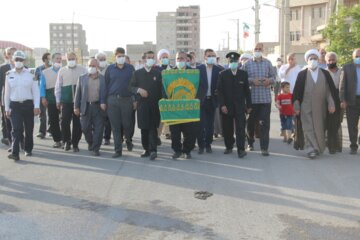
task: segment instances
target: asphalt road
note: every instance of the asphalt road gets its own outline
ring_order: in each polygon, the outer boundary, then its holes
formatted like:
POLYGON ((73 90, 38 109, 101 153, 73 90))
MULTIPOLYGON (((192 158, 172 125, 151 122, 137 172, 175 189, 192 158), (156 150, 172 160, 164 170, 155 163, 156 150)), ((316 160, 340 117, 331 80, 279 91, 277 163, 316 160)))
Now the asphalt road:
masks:
POLYGON ((305 157, 305 152, 295 150, 280 139, 278 131, 279 127, 278 115, 274 109, 272 113, 272 125, 269 157, 260 156, 258 140, 255 145, 255 151, 250 153, 243 159, 238 159, 235 152, 231 155, 223 155, 223 139, 216 139, 213 147, 214 153, 199 155, 194 151, 192 160, 181 159, 176 161, 171 159, 170 141, 164 139, 158 150, 158 157, 156 161, 151 161, 138 157, 142 152, 138 130, 134 139, 135 145, 133 152, 124 151, 122 159, 111 159, 113 145, 101 147, 101 157, 93 157, 89 153, 83 139, 80 145, 80 153, 75 153, 51 148, 52 140, 48 138, 43 140, 36 139, 32 158, 21 155, 22 160, 16 163, 8 159, 5 145, 0 147, 0 240, 62 240, 66 239, 85 240, 119 239, 124 240, 164 239, 169 240, 186 239, 237 240, 243 239, 256 240, 276 240, 280 239, 295 240, 360 240, 360 155, 349 155, 348 136, 344 123, 344 152, 333 156, 326 153, 316 160, 310 160, 305 157), (212 194, 205 200, 195 198, 196 191, 205 191, 212 194))

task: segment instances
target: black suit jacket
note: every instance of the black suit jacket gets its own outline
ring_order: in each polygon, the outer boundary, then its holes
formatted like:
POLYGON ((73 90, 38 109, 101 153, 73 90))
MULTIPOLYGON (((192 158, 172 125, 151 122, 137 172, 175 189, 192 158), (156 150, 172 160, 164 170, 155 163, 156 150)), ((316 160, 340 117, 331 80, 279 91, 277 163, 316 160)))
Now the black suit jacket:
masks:
POLYGON ((340 77, 339 93, 340 101, 345 101, 349 106, 353 106, 356 105, 356 99, 357 81, 358 83, 356 68, 355 64, 351 63, 350 63, 343 66, 342 71, 340 77))
MULTIPOLYGON (((217 92, 216 92, 218 77, 219 79, 219 74, 222 70, 219 66, 214 64, 212 68, 211 83, 211 89, 210 89, 212 100, 214 106, 215 108, 218 104, 217 99, 217 92)), ((201 64, 201 65, 197 67, 199 69, 200 73, 200 85, 203 86, 203 93, 204 95, 200 99, 202 103, 203 103, 207 94, 209 87, 207 75, 207 67, 205 64, 201 64)))

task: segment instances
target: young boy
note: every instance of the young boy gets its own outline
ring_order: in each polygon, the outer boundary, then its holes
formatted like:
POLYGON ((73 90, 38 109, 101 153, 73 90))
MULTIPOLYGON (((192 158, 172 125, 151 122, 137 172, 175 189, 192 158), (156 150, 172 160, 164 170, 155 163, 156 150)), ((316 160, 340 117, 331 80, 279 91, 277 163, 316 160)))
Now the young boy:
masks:
POLYGON ((293 119, 293 115, 294 111, 292 103, 292 95, 290 92, 290 83, 288 82, 282 82, 281 85, 281 92, 282 93, 277 96, 276 106, 279 110, 280 112, 281 126, 282 134, 284 137, 284 142, 287 142, 289 145, 292 141, 293 119))

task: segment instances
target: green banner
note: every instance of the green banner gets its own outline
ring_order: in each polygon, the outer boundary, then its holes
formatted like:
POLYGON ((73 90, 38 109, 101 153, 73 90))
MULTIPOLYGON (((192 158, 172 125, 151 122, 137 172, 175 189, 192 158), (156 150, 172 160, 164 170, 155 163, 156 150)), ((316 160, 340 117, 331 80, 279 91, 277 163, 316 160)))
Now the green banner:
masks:
POLYGON ((200 76, 198 69, 188 69, 184 70, 173 69, 169 70, 164 70, 162 73, 163 85, 168 99, 163 99, 159 101, 159 105, 161 117, 161 122, 171 125, 189 122, 193 122, 200 121, 200 101, 197 99, 195 99, 198 89, 200 80, 199 76, 200 76))
POLYGON ((174 100, 164 99, 159 100, 159 105, 161 117, 161 121, 169 125, 191 122, 200 121, 200 101, 197 99, 190 99, 192 100, 184 99, 174 100))

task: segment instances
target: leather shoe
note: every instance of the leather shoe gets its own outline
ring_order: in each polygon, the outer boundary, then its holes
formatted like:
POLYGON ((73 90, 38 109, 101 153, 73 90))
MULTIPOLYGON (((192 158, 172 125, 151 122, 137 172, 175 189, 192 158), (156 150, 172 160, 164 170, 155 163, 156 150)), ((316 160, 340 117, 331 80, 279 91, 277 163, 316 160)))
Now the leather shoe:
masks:
POLYGON ((204 152, 204 148, 199 148, 198 153, 199 154, 203 154, 204 152))
POLYGON ((77 147, 73 147, 73 152, 79 152, 79 148, 77 147))
POLYGON ((110 145, 110 140, 109 139, 105 139, 104 144, 105 145, 110 145))
POLYGON ((94 150, 92 153, 93 156, 100 156, 100 154, 99 150, 94 150))
POLYGON ((269 156, 269 154, 268 150, 263 149, 264 150, 261 150, 262 157, 263 156, 269 156))
POLYGON ((32 156, 32 152, 25 152, 25 156, 32 156))
POLYGON ((353 148, 350 150, 350 154, 352 155, 356 155, 357 153, 357 149, 353 148))
POLYGON ((128 151, 132 151, 133 149, 133 143, 129 141, 126 142, 127 149, 128 151))
POLYGON ((112 158, 117 158, 122 156, 122 152, 115 152, 112 156, 112 158))
POLYGON ((181 157, 182 153, 180 152, 176 152, 172 155, 172 159, 176 159, 180 157, 181 157))
POLYGON ((211 146, 207 146, 209 147, 206 147, 206 152, 208 153, 212 153, 212 149, 211 146))
POLYGON ((192 158, 191 153, 184 153, 184 158, 187 159, 191 159, 192 158))
POLYGON ((71 143, 70 142, 66 142, 64 148, 65 151, 69 151, 71 148, 71 143))
POLYGON ((157 158, 157 153, 155 152, 151 152, 150 155, 150 160, 155 160, 156 156, 157 158))
POLYGON ((148 151, 144 151, 141 155, 142 159, 143 158, 150 156, 150 152, 148 151))
POLYGON ((9 155, 8 156, 9 159, 13 159, 15 161, 21 160, 20 159, 18 155, 11 154, 9 155))
POLYGON ((250 151, 254 151, 254 148, 252 144, 249 144, 248 147, 249 152, 250 151))
POLYGON ((238 151, 238 158, 242 158, 246 156, 248 154, 246 152, 241 150, 242 151, 238 151))
POLYGON ((317 154, 314 149, 313 151, 311 151, 307 153, 307 157, 310 159, 314 159, 317 155, 317 154))
POLYGON ((231 154, 232 153, 232 149, 225 149, 224 154, 231 154))

